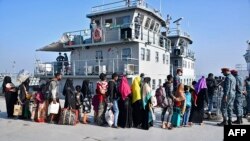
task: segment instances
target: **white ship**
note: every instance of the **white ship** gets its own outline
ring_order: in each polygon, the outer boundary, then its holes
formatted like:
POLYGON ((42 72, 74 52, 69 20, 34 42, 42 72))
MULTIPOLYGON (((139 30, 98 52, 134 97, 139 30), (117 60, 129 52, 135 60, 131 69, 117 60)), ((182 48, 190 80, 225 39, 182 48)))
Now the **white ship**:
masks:
POLYGON ((91 29, 83 29, 75 31, 65 32, 60 40, 42 48, 37 51, 65 52, 70 52, 69 66, 66 67, 58 62, 37 62, 37 66, 34 75, 43 79, 52 78, 54 74, 59 71, 63 73, 63 82, 67 78, 74 78, 74 85, 81 84, 84 79, 89 79, 91 82, 93 92, 100 73, 106 73, 109 78, 112 73, 116 72, 120 74, 126 74, 130 83, 133 79, 133 78, 141 73, 152 78, 151 84, 154 91, 160 84, 164 83, 167 75, 174 74, 177 68, 181 68, 185 71, 182 77, 182 83, 189 84, 195 79, 194 64, 195 60, 194 55, 195 54, 188 49, 192 41, 190 37, 187 33, 181 31, 179 27, 181 18, 174 22, 178 27, 174 29, 169 28, 170 21, 170 17, 164 19, 160 12, 142 0, 132 0, 128 2, 124 0, 92 7, 92 11, 87 16, 90 20, 91 29))

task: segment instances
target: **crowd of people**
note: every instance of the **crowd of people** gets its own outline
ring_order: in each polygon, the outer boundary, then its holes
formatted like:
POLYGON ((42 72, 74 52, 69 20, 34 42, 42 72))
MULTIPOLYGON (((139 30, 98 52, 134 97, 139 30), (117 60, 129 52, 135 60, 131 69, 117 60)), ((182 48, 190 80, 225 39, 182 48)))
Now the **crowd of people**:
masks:
POLYGON ((36 93, 31 95, 29 91, 29 78, 25 79, 18 87, 15 87, 9 76, 5 77, 3 83, 3 93, 5 94, 7 113, 8 118, 13 118, 17 116, 21 119, 30 119, 39 122, 44 122, 73 125, 80 122, 87 124, 90 122, 88 117, 92 109, 94 110, 94 123, 100 126, 104 126, 108 125, 114 128, 128 128, 133 127, 147 130, 154 125, 155 115, 154 110, 156 106, 162 109, 161 118, 162 124, 161 128, 170 129, 177 127, 190 127, 195 123, 203 126, 205 107, 208 104, 208 113, 211 114, 213 107, 213 98, 216 94, 219 86, 223 87, 223 93, 221 103, 221 110, 223 121, 218 126, 237 124, 243 124, 242 118, 244 114, 243 105, 243 98, 246 97, 247 101, 247 108, 246 113, 250 113, 250 77, 244 81, 238 74, 236 70, 231 70, 223 67, 222 72, 225 77, 224 80, 219 80, 214 77, 211 72, 206 79, 203 75, 197 82, 194 80, 190 86, 185 85, 181 82, 182 70, 177 68, 175 76, 168 75, 165 83, 159 86, 154 94, 150 85, 151 79, 143 74, 134 78, 132 84, 129 84, 126 76, 113 73, 111 78, 108 82, 106 74, 101 73, 99 77, 100 79, 96 84, 95 96, 92 96, 89 84, 89 80, 83 80, 82 85, 74 86, 73 79, 68 78, 65 83, 62 94, 65 97, 64 108, 61 108, 59 100, 59 83, 62 78, 62 74, 56 73, 54 78, 45 82, 41 81, 40 85, 36 89, 36 93), (232 121, 233 110, 238 120, 232 121), (21 105, 18 113, 16 105, 21 105), (57 112, 52 112, 55 108, 57 103, 57 112), (167 118, 164 117, 167 112, 167 118))

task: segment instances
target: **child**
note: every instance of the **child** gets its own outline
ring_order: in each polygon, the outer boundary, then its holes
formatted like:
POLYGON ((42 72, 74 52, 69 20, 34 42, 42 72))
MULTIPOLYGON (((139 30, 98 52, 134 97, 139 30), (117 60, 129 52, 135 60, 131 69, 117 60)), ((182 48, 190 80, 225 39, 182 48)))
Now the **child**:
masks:
POLYGON ((82 117, 83 117, 82 108, 82 101, 83 103, 82 98, 81 87, 82 86, 78 85, 75 87, 76 91, 76 108, 79 112, 79 116, 82 117))
POLYGON ((184 88, 186 103, 185 107, 186 105, 185 111, 183 117, 183 123, 182 123, 184 127, 187 127, 191 125, 188 125, 189 118, 191 109, 191 98, 190 87, 186 85, 185 84, 184 88))

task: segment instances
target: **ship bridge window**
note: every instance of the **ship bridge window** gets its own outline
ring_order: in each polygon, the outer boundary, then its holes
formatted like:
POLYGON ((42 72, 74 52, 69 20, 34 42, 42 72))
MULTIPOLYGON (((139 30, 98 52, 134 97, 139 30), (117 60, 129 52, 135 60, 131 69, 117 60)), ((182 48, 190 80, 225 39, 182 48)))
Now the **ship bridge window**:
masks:
POLYGON ((155 25, 154 32, 158 32, 159 24, 160 23, 156 23, 155 25))
POLYGON ((126 60, 131 59, 131 48, 126 48, 122 49, 122 60, 124 61, 128 61, 126 60))
POLYGON ((141 48, 141 60, 145 60, 145 48, 141 48))
POLYGON ((150 30, 153 30, 155 25, 155 21, 153 19, 150 26, 150 30))
POLYGON ((103 56, 102 51, 96 51, 96 61, 97 63, 99 59, 102 63, 103 59, 103 56))
POLYGON ((146 19, 145 28, 148 29, 151 21, 151 19, 149 18, 146 19))
POLYGON ((148 48, 146 51, 146 61, 150 61, 150 50, 148 48))
POLYGON ((116 20, 116 25, 125 26, 129 24, 130 24, 130 16, 124 16, 120 17, 117 17, 116 20))
POLYGON ((108 27, 112 25, 113 21, 112 19, 105 19, 105 26, 108 27))

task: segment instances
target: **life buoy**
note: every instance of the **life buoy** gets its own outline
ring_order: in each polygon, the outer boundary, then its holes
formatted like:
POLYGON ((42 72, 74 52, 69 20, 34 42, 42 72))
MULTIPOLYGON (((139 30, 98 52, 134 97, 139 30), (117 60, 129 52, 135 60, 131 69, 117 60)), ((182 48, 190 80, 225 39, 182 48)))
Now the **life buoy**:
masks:
POLYGON ((100 41, 102 37, 102 30, 100 28, 96 28, 93 32, 93 35, 92 33, 94 41, 100 41))

